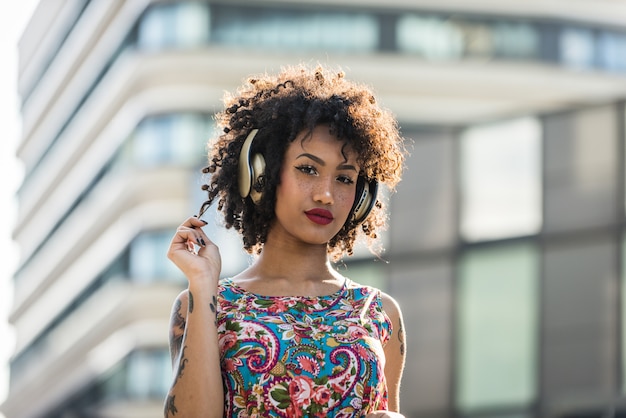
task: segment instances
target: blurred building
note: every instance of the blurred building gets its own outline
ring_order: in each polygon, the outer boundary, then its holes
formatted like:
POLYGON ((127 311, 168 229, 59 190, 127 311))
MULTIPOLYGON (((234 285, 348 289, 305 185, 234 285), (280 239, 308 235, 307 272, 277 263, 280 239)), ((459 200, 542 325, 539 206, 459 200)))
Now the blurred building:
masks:
MULTIPOLYGON (((624 263, 626 42, 626 2, 581 0, 508 2, 439 0, 337 1, 232 0, 159 2, 150 0, 44 0, 39 4, 20 41, 19 91, 22 103, 23 135, 17 152, 27 171, 18 195, 20 210, 13 234, 22 251, 15 277, 15 297, 10 320, 17 331, 17 346, 11 362, 10 394, 0 409, 8 418, 63 417, 160 417, 171 371, 167 342, 169 312, 173 301, 186 282, 164 255, 177 223, 197 211, 206 139, 212 134, 212 115, 220 106, 223 90, 233 90, 246 76, 302 61, 340 66, 353 78, 372 84, 382 103, 398 116, 404 135, 413 141, 404 181, 390 198, 391 218, 383 262, 362 251, 339 267, 356 280, 380 286, 398 299, 406 317, 408 356, 402 391, 402 411, 409 417, 625 417, 624 263)), ((222 230, 215 220, 208 227, 225 254, 224 275, 232 274, 249 262, 235 236, 222 230)))

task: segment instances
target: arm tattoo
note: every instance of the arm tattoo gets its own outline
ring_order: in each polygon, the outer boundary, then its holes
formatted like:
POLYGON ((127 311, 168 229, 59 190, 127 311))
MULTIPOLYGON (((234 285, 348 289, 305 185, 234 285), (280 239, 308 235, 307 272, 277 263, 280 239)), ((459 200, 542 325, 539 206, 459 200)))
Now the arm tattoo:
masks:
POLYGON ((179 378, 183 376, 184 369, 187 363, 188 363, 188 359, 185 356, 185 351, 187 347, 186 345, 185 347, 183 347, 181 352, 180 357, 179 365, 178 365, 176 377, 172 386, 175 386, 179 378))
POLYGON ((191 292, 188 292, 188 300, 189 298, 188 307, 189 313, 192 313, 194 308, 194 305, 193 296, 191 292))
POLYGON ((398 334, 398 338, 400 342, 400 351, 401 355, 404 355, 405 351, 404 340, 404 332, 402 318, 399 319, 400 325, 398 334))
POLYGON ((213 313, 215 314, 215 318, 214 322, 217 327, 217 300, 215 295, 213 295, 212 298, 212 302, 210 302, 209 306, 212 312, 213 313))
POLYGON ((164 412, 165 418, 169 418, 171 412, 171 416, 175 416, 178 411, 175 405, 175 396, 170 394, 167 397, 165 405, 165 410, 164 412))
POLYGON ((170 342, 172 361, 177 358, 181 347, 185 329, 186 325, 185 319, 181 313, 181 308, 182 304, 180 300, 177 300, 172 317, 172 324, 170 330, 170 342))

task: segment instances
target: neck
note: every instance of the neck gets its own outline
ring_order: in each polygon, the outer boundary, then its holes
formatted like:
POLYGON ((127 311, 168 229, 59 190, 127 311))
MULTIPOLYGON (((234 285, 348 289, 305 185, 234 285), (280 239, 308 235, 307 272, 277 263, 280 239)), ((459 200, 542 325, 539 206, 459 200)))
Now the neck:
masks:
POLYGON ((268 238, 267 242, 264 244, 263 249, 255 265, 262 276, 268 278, 288 278, 292 281, 320 281, 327 280, 334 277, 334 271, 329 260, 327 252, 326 245, 309 245, 268 238))
POLYGON ((304 244, 300 241, 279 238, 270 234, 259 257, 251 267, 236 277, 236 281, 247 290, 251 292, 268 296, 320 296, 334 293, 345 284, 345 278, 333 269, 328 257, 325 244, 317 245, 304 244))

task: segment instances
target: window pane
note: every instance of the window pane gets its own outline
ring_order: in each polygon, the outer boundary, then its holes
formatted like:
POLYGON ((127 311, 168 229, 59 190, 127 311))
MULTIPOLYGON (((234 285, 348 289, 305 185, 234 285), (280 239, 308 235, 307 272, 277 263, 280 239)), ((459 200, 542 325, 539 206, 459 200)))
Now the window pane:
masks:
POLYGON ((127 395, 133 399, 159 399, 164 397, 168 391, 171 379, 171 366, 169 354, 167 349, 145 349, 132 352, 128 359, 127 374, 128 372, 128 391, 127 395))
POLYGON ((581 400, 593 401, 610 399, 617 391, 617 335, 617 274, 618 254, 617 243, 611 234, 589 236, 584 239, 557 240, 546 243, 543 263, 544 273, 543 281, 542 328, 542 372, 541 381, 543 398, 549 403, 567 402, 574 393, 581 400))
POLYGON ((618 219, 618 163, 619 149, 618 116, 615 106, 601 106, 569 113, 562 113, 548 116, 544 119, 545 167, 545 204, 544 227, 546 232, 580 230, 613 225, 618 219))
POLYGON ((540 38, 538 30, 529 24, 521 23, 512 23, 503 22, 494 24, 493 33, 495 53, 499 56, 510 58, 535 58, 539 56, 540 38))
POLYGON ((397 43, 400 50, 417 54, 428 59, 456 59, 462 56, 464 49, 464 43, 462 31, 452 23, 443 18, 412 15, 407 15, 399 18, 397 26, 397 43))
POLYGON ((142 121, 138 126, 134 140, 130 145, 132 154, 132 163, 137 163, 144 166, 157 165, 161 164, 166 160, 168 152, 168 138, 172 136, 170 118, 162 116, 158 117, 154 116, 150 116, 142 121))
POLYGON ((345 264, 341 262, 336 266, 339 272, 343 275, 354 281, 363 285, 375 287, 384 291, 387 290, 388 285, 384 262, 380 260, 375 260, 375 261, 355 263, 345 264))
POLYGON ((403 174, 403 181, 398 185, 397 192, 391 196, 391 207, 393 212, 389 220, 390 227, 389 231, 390 251, 405 253, 422 250, 445 249, 451 247, 456 237, 456 213, 455 209, 456 181, 454 136, 446 132, 414 134, 413 152, 407 157, 407 169, 403 174))
MULTIPOLYGON (((390 274, 388 291, 394 296, 402 308, 406 333, 406 349, 407 361, 402 381, 403 389, 401 402, 403 411, 407 417, 443 417, 448 415, 443 412, 439 414, 432 411, 446 411, 450 409, 451 397, 453 354, 452 316, 454 311, 453 306, 455 299, 452 294, 453 282, 453 268, 452 261, 449 257, 425 258, 408 258, 394 260, 389 266, 390 274)), ((392 332, 392 338, 397 338, 397 333, 392 332)))
POLYGON ((626 71, 626 34, 622 33, 604 32, 599 36, 599 56, 601 66, 609 70, 618 71, 626 71))
POLYGON ((173 233, 169 231, 146 232, 137 237, 131 244, 130 259, 130 275, 133 280, 141 282, 148 282, 156 280, 154 279, 181 281, 183 276, 176 267, 166 256, 167 250, 173 233))
POLYGON ((589 68, 593 66, 594 62, 594 40, 592 30, 577 28, 564 29, 559 40, 561 55, 561 61, 567 66, 575 68, 589 68))
POLYGON ((131 160, 130 165, 151 166, 166 164, 180 164, 192 166, 204 162, 205 156, 205 139, 209 138, 213 125, 209 116, 195 113, 182 113, 178 114, 153 115, 146 117, 139 125, 134 135, 126 146, 125 157, 131 160))
POLYGON ((344 51, 370 51, 378 48, 379 29, 378 22, 373 15, 362 14, 291 10, 267 8, 245 8, 215 5, 212 12, 216 15, 210 41, 232 45, 255 46, 278 48, 344 51))
POLYGON ((177 39, 176 44, 180 47, 192 47, 204 44, 208 41, 210 32, 209 15, 209 9, 207 4, 201 2, 194 1, 190 2, 179 3, 176 17, 177 39))
POLYGON ((526 118, 495 124, 469 128, 462 134, 460 147, 461 169, 461 233, 466 240, 472 241, 510 237, 537 233, 541 227, 541 205, 540 124, 535 118, 526 118))
POLYGON ((150 7, 140 21, 138 28, 138 48, 155 50, 167 47, 187 47, 200 45, 208 41, 209 33, 209 12, 208 5, 201 2, 181 2, 172 4, 158 4, 150 7))
POLYGON ((538 258, 534 247, 528 244, 515 244, 504 247, 477 249, 468 252, 461 258, 458 289, 457 335, 458 339, 457 405, 461 411, 466 412, 482 408, 523 406, 532 402, 536 396, 537 334, 538 258))

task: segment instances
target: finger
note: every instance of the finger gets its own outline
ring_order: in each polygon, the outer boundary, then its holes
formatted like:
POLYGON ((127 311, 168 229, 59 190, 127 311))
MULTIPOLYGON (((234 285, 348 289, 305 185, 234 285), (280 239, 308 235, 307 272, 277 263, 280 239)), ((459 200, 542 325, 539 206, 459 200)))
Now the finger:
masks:
POLYGON ((199 218, 194 215, 194 216, 188 218, 183 222, 182 226, 186 226, 194 228, 203 227, 207 225, 207 221, 204 220, 199 218))
POLYGON ((198 218, 194 215, 186 220, 181 226, 185 226, 193 229, 198 232, 196 235, 197 240, 195 240, 197 244, 203 247, 212 243, 211 241, 201 228, 207 225, 207 221, 198 218))
POLYGON ((172 246, 181 245, 186 245, 188 249, 193 248, 193 245, 203 246, 207 245, 205 239, 206 236, 201 229, 195 229, 191 227, 181 226, 177 230, 172 240, 172 246))

